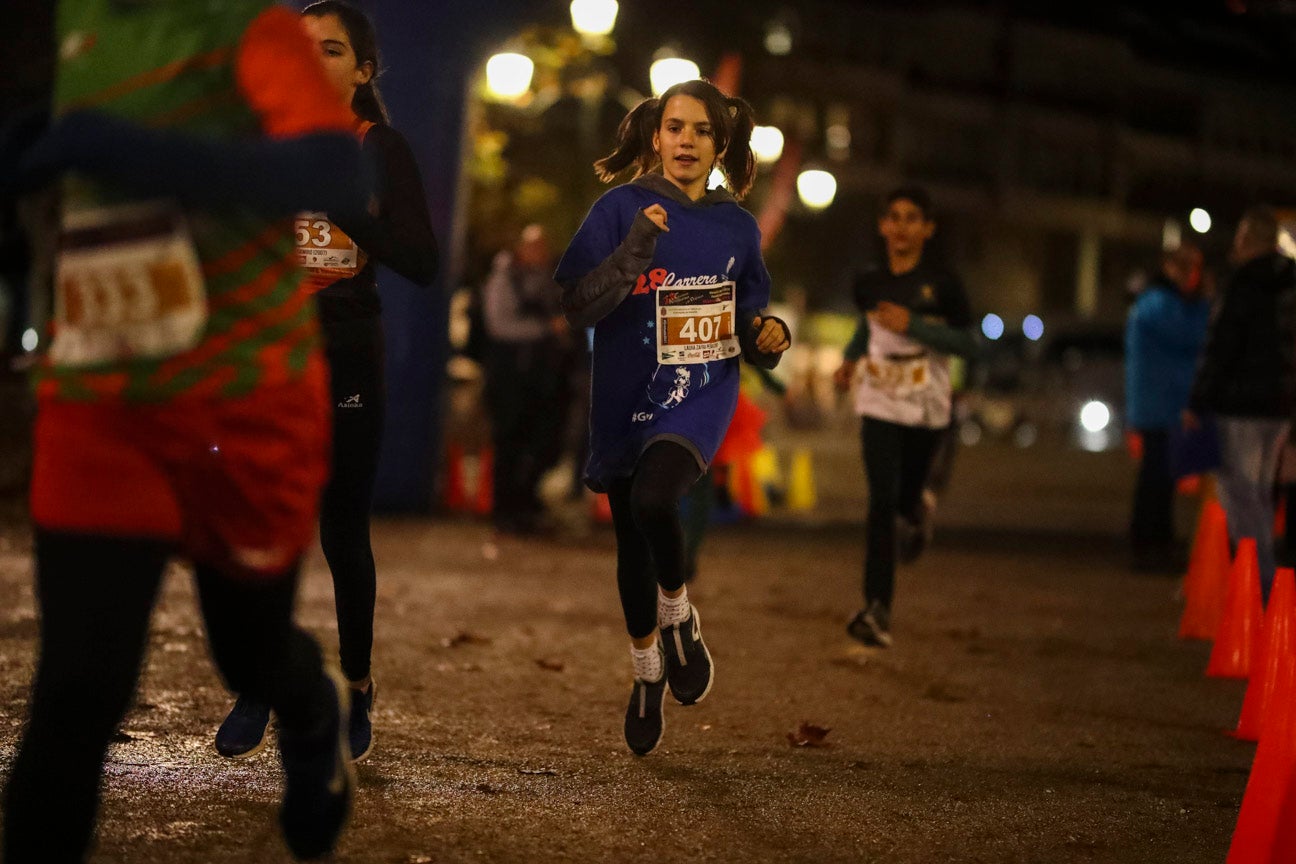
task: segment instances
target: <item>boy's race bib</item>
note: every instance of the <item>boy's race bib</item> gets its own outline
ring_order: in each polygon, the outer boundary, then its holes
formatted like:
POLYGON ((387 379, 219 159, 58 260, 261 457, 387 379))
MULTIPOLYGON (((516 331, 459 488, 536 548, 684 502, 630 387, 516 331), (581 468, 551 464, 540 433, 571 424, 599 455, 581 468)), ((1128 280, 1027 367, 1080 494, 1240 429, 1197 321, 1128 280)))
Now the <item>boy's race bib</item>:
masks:
POLYGON ((156 201, 64 211, 55 271, 54 334, 49 357, 54 366, 79 367, 130 360, 173 356, 195 347, 201 341, 208 314, 202 267, 183 216, 177 205, 156 201))
POLYGON ((736 314, 735 283, 731 281, 715 285, 683 288, 660 287, 656 292, 657 322, 656 326, 658 363, 671 365, 701 363, 738 356, 741 350, 735 334, 736 314))

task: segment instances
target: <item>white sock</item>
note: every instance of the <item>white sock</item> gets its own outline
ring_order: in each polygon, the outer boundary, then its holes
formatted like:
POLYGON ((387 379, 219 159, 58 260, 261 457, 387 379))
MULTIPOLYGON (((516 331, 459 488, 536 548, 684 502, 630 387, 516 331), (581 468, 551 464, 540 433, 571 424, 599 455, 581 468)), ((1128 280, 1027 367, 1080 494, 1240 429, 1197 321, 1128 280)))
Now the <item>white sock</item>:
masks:
POLYGON ((663 628, 679 624, 686 620, 690 614, 691 607, 686 586, 678 597, 672 598, 665 595, 659 585, 658 592, 658 617, 659 627, 663 628))
POLYGON ((641 649, 631 646, 631 653, 635 677, 643 681, 654 682, 659 681, 663 673, 662 657, 656 641, 649 648, 641 649))

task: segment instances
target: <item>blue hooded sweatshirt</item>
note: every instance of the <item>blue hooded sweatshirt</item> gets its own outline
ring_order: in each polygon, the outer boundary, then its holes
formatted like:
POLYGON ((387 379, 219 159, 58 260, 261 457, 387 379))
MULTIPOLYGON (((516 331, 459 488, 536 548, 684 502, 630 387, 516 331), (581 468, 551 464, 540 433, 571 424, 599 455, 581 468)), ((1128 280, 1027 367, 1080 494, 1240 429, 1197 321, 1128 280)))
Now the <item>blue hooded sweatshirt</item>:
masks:
POLYGON ((1185 297, 1175 286, 1160 280, 1151 284, 1140 293, 1128 314, 1125 333, 1126 401, 1128 425, 1137 429, 1156 429, 1178 426, 1182 409, 1187 407, 1198 361, 1205 339, 1211 306, 1205 299, 1185 297))
POLYGON ((591 384, 590 455, 586 468, 586 484, 595 491, 605 491, 612 478, 631 476, 641 454, 655 441, 670 440, 690 450, 704 471, 714 456, 732 418, 739 389, 738 356, 770 369, 779 357, 755 350, 753 321, 770 300, 770 279, 760 252, 760 234, 755 220, 726 190, 716 188, 694 202, 662 175, 650 174, 608 191, 595 203, 558 264, 555 278, 563 288, 563 309, 573 326, 594 326, 591 384), (663 232, 641 212, 656 203, 667 211, 667 230, 663 232))

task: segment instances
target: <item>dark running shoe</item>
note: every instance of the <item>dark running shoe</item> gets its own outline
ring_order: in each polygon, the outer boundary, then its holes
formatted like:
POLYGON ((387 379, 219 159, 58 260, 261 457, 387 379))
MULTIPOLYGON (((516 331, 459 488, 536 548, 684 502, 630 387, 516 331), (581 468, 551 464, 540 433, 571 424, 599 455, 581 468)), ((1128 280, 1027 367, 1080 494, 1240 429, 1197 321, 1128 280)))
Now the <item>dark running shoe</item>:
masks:
POLYGON ((271 710, 267 704, 240 695, 228 715, 219 728, 215 737, 215 747, 219 754, 228 758, 247 758, 259 753, 265 746, 271 710))
POLYGON ((700 702, 709 694, 714 678, 714 668, 712 659, 702 637, 699 612, 691 604, 689 617, 679 624, 661 628, 659 641, 665 651, 666 665, 666 675, 672 695, 681 705, 691 705, 700 702))
POLYGON ((646 755, 656 748, 662 737, 664 730, 663 706, 667 687, 667 676, 663 660, 663 673, 657 681, 651 682, 635 678, 625 717, 624 736, 628 747, 637 755, 646 755))
POLYGON ((370 753, 373 747, 373 738, 371 716, 372 707, 376 698, 376 683, 372 681, 366 691, 351 689, 351 709, 349 723, 349 742, 352 762, 357 763, 365 759, 370 753))
POLYGON ((279 737, 281 758, 285 773, 285 786, 280 821, 286 842, 294 857, 300 860, 319 859, 333 850, 347 819, 355 780, 348 743, 349 687, 337 671, 325 670, 334 692, 324 730, 308 739, 281 729, 279 737))
POLYGON ((889 631, 889 610, 879 601, 875 600, 865 609, 857 613, 847 625, 847 632, 853 638, 866 645, 885 648, 892 646, 892 638, 889 631))

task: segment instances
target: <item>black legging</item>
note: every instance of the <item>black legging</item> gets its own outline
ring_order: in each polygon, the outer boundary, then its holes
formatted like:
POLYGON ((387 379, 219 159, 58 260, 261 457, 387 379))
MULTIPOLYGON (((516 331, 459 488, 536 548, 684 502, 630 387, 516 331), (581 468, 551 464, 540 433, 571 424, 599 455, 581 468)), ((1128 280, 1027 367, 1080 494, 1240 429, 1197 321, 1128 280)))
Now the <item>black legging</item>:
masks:
POLYGON ((1143 442, 1143 452, 1138 473, 1130 525, 1130 540, 1135 549, 1163 550, 1174 541, 1173 514, 1175 481, 1171 475, 1169 440, 1169 430, 1162 428, 1139 429, 1143 442))
MULTIPOLYGON (((30 715, 4 797, 3 864, 81 862, 90 846, 98 803, 99 782, 109 742, 133 696, 146 645, 150 616, 170 550, 156 541, 36 532, 36 589, 40 620, 39 656, 29 709, 30 715)), ((195 569, 202 610, 213 658, 229 687, 269 703, 278 714, 283 732, 315 740, 327 725, 332 689, 323 673, 319 647, 290 619, 299 571, 295 567, 275 578, 233 580, 201 566, 195 569)))
POLYGON ((321 499, 320 542, 333 577, 341 666, 349 681, 362 681, 370 675, 376 595, 376 572, 370 537, 371 505, 382 437, 385 402, 383 375, 383 343, 380 319, 376 318, 325 322, 333 403, 333 453, 330 479, 321 499))
POLYGON ((865 606, 877 600, 889 609, 893 601, 896 558, 896 518, 898 514, 917 524, 921 515, 922 493, 942 430, 906 426, 865 416, 861 428, 863 460, 868 482, 869 504, 863 584, 865 606))
POLYGON ((684 446, 668 441, 658 441, 649 446, 640 458, 631 477, 616 479, 609 484, 608 492, 617 543, 617 582, 629 635, 636 640, 650 635, 657 629, 657 585, 668 591, 678 590, 684 583, 685 545, 679 510, 680 499, 698 479, 701 473, 697 460, 684 446))

